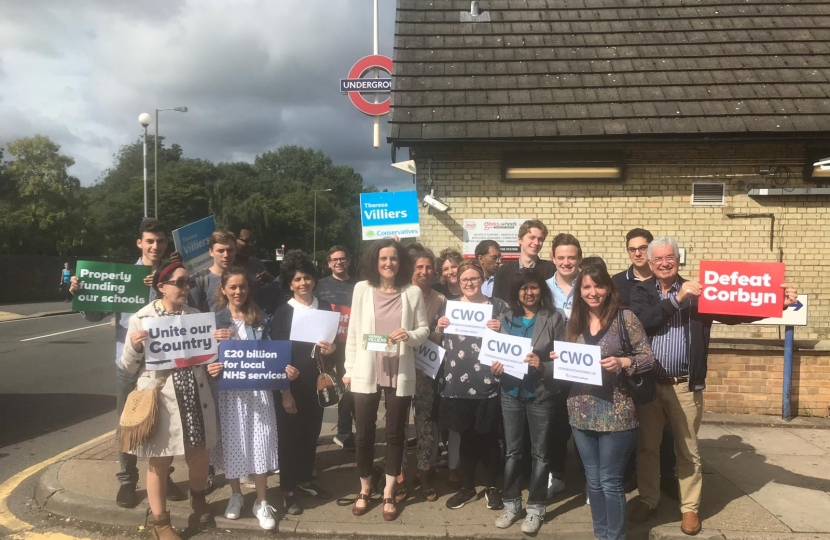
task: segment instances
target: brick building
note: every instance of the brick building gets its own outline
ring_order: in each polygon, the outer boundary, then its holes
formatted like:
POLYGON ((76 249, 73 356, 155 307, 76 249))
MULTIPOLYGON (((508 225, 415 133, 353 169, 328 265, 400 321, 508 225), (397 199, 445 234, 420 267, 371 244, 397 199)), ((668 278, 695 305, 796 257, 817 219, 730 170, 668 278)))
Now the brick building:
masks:
MULTIPOLYGON (((406 147, 417 164, 417 191, 433 194, 450 207, 449 212, 422 211, 422 241, 434 249, 461 247, 463 218, 540 218, 553 232, 570 232, 579 238, 586 255, 602 255, 613 272, 628 266, 623 235, 634 226, 675 237, 687 253, 681 274, 695 279, 700 259, 781 261, 787 264, 787 279, 809 296, 809 326, 796 329, 795 411, 826 417, 830 403, 830 351, 830 300, 825 254, 830 246, 830 174, 811 165, 830 154, 830 2, 791 3, 763 0, 740 2, 653 0, 633 6, 621 0, 482 0, 477 15, 468 0, 398 0, 396 23, 390 142, 396 155, 406 147)), ((744 325, 736 328, 716 327, 710 367, 707 409, 717 411, 781 414, 782 328, 744 325)))

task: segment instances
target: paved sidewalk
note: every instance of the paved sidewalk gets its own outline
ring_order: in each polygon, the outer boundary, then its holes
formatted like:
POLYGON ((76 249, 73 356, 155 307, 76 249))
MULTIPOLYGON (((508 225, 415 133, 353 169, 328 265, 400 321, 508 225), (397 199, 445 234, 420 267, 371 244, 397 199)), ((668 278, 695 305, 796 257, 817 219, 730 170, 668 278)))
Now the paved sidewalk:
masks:
POLYGON ((18 304, 12 304, 0 305, 0 322, 5 321, 39 317, 53 315, 58 315, 72 313, 72 304, 68 302, 39 302, 41 303, 18 304))
MULTIPOLYGON (((830 421, 823 419, 804 419, 787 427, 767 427, 755 417, 736 415, 706 415, 700 432, 704 462, 703 538, 737 539, 830 538, 830 421)), ((318 482, 334 495, 328 501, 300 498, 305 510, 301 516, 283 516, 277 476, 269 478, 269 497, 282 516, 277 530, 281 533, 328 535, 365 535, 383 537, 521 538, 520 523, 504 531, 493 526, 499 512, 487 510, 483 499, 460 510, 448 510, 444 504, 451 492, 445 482, 445 471, 440 471, 435 484, 441 498, 436 503, 425 502, 418 489, 412 492, 396 522, 384 522, 378 505, 362 518, 353 517, 349 508, 336 505, 335 498, 353 496, 358 484, 354 467, 354 455, 343 451, 333 444, 335 410, 327 410, 317 458, 318 482)), ((145 524, 146 500, 135 510, 118 509, 112 501, 117 490, 114 442, 109 441, 46 470, 37 489, 37 501, 49 512, 82 520, 133 527, 145 524)), ((574 457, 570 457, 566 490, 549 503, 541 535, 556 538, 593 539, 589 511, 583 491, 584 480, 574 457)), ((652 522, 629 527, 630 539, 688 538, 679 531, 680 514, 676 502, 664 497, 652 522)), ((245 488, 247 516, 236 522, 217 517, 218 528, 259 530, 255 519, 249 514, 254 495, 245 488)), ((230 491, 226 485, 209 496, 215 514, 222 516, 230 491)), ((187 503, 171 503, 174 525, 185 527, 189 513, 187 503)), ((186 466, 177 460, 174 479, 186 489, 186 466)), ((377 444, 377 457, 382 456, 383 445, 377 444)), ((410 471, 414 466, 414 456, 410 456, 410 471)))

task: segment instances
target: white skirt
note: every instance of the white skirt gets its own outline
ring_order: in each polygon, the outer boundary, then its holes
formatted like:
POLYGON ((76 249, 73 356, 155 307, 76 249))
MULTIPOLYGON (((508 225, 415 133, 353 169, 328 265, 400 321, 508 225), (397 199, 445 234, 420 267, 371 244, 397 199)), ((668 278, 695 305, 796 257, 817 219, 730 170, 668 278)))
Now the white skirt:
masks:
POLYGON ((226 479, 237 479, 252 474, 261 474, 279 469, 278 456, 278 437, 273 395, 271 391, 259 391, 219 390, 218 405, 221 427, 221 444, 217 444, 212 453, 211 462, 218 468, 224 470, 226 479))

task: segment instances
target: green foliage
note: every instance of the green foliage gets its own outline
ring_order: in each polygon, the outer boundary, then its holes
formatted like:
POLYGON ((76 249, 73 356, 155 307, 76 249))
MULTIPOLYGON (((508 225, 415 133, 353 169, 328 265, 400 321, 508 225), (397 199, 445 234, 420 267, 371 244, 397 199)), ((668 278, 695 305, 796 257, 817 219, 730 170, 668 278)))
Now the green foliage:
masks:
MULTIPOLYGON (((181 147, 174 145, 167 149, 159 138, 159 218, 172 230, 212 214, 220 226, 232 227, 244 223, 253 229, 258 239, 258 256, 270 259, 278 246, 312 252, 315 190, 332 190, 317 193, 317 261, 323 261, 325 252, 332 244, 343 244, 355 254, 360 247, 359 193, 375 189, 365 188, 361 176, 349 167, 335 165, 323 152, 288 145, 256 157, 254 164, 240 162, 215 164, 202 160, 184 158, 181 147)), ((10 143, 7 151, 13 159, 4 165, 0 157, 0 253, 28 253, 126 256, 135 254, 135 232, 143 214, 143 149, 141 140, 125 146, 114 157, 114 164, 95 185, 84 189, 65 170, 75 162, 59 153, 59 147, 47 138, 39 136, 10 143)), ((149 193, 149 213, 153 216, 154 200, 152 165, 153 139, 148 135, 149 193)))

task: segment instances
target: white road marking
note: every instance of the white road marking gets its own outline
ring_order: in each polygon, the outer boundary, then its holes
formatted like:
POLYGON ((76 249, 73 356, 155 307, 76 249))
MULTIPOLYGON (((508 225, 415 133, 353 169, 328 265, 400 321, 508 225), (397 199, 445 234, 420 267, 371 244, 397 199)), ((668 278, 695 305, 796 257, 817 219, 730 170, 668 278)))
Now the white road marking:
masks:
POLYGON ((45 338, 73 332, 102 326, 111 325, 110 321, 102 324, 93 325, 55 333, 50 334, 41 336, 24 339, 20 340, 20 342, 25 342, 45 338))
POLYGON ((44 320, 49 319, 66 316, 78 316, 77 311, 72 313, 68 313, 56 315, 48 315, 32 317, 30 316, 25 316, 21 318, 13 319, 4 321, 0 321, 0 324, 3 324, 19 322, 44 320))

